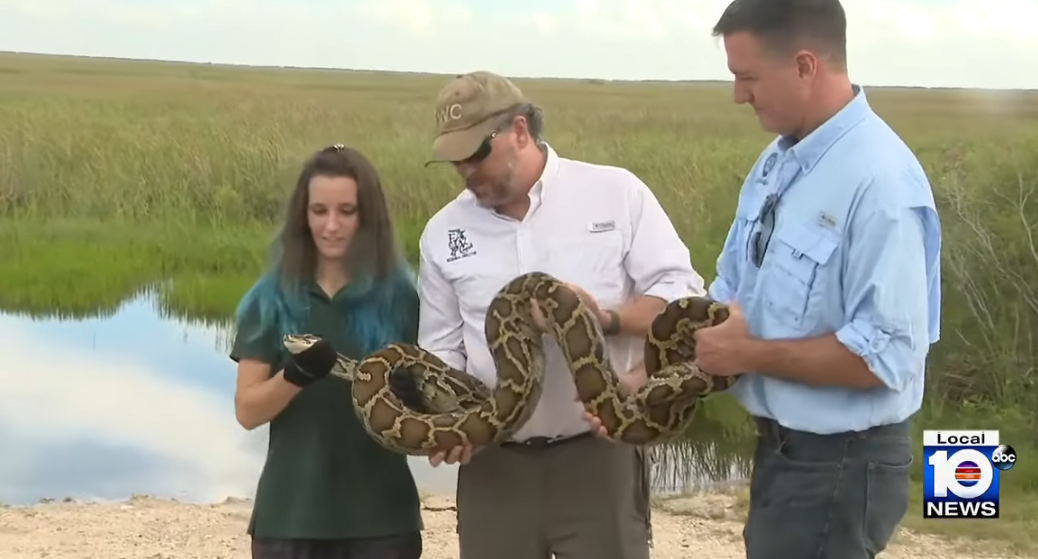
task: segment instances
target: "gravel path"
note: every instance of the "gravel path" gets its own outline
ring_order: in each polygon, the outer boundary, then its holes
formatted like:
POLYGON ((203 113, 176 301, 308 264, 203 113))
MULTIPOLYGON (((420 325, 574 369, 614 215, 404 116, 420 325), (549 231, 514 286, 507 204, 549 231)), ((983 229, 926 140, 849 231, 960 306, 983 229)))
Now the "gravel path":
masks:
MULTIPOLYGON (((72 502, 41 503, 30 507, 0 509, 0 556, 4 559, 250 559, 245 531, 250 511, 250 501, 232 500, 212 505, 187 504, 145 497, 136 497, 121 503, 88 504, 72 502)), ((664 500, 657 504, 653 518, 655 541, 652 559, 686 559, 690 557, 708 557, 712 559, 744 559, 735 497, 725 495, 701 495, 664 500)), ((424 559, 452 559, 458 556, 454 525, 455 514, 452 499, 432 495, 424 500, 424 517, 426 522, 424 559)), ((986 554, 983 549, 964 550, 934 537, 911 534, 902 531, 882 558, 889 559, 931 558, 1000 559, 1010 556, 986 554)))

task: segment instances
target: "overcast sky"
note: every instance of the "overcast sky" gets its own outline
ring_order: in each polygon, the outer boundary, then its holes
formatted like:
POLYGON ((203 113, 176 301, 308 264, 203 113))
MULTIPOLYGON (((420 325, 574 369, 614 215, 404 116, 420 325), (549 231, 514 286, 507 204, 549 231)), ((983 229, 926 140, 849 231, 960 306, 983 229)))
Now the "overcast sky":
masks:
MULTIPOLYGON (((620 79, 729 79, 722 49, 708 31, 729 0, 529 0, 513 4, 502 0, 438 0, 408 0, 4 0, 0 5, 0 50, 266 65, 309 66, 457 73, 483 68, 514 76, 585 77, 620 79)), ((1038 0, 844 0, 849 20, 851 78, 861 84, 1009 88, 1038 88, 1038 0)))

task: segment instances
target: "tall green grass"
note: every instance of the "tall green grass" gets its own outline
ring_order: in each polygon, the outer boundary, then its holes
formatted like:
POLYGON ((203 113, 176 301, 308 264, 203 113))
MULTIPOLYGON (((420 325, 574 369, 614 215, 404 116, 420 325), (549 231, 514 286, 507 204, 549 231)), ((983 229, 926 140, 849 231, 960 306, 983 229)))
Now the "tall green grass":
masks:
MULTIPOLYGON (((300 162, 315 149, 342 140, 368 153, 382 172, 403 245, 413 257, 424 220, 459 192, 450 168, 424 165, 433 133, 431 103, 444 77, 353 72, 266 70, 0 54, 0 215, 6 257, 0 260, 0 285, 6 305, 42 310, 66 306, 61 297, 40 297, 36 270, 48 277, 76 276, 76 283, 104 285, 117 276, 130 292, 133 279, 188 274, 201 286, 205 276, 252 275, 257 271, 300 162)), ((944 312, 942 341, 934 350, 930 388, 956 402, 983 399, 1024 405, 1032 393, 1038 348, 1038 240, 1038 98, 1037 94, 868 89, 870 102, 918 153, 933 183, 944 228, 944 312)), ((770 137, 761 130, 750 112, 732 104, 728 85, 602 83, 518 80, 519 85, 545 108, 549 143, 566 156, 629 167, 651 186, 690 247, 695 265, 710 279, 744 173, 770 137)), ((231 308, 230 295, 219 290, 211 302, 197 294, 183 295, 217 314, 231 308)))
MULTIPOLYGON (((0 307, 18 312, 79 314, 109 308, 146 286, 162 284, 161 297, 166 311, 214 321, 227 320, 239 296, 262 266, 265 251, 303 158, 334 141, 350 144, 365 152, 381 170, 402 244, 412 257, 424 222, 461 189, 450 168, 425 165, 433 134, 432 101, 445 76, 238 68, 0 54, 0 307)), ((933 184, 944 231, 942 340, 933 350, 928 372, 927 405, 919 426, 981 425, 1007 429, 1003 442, 1038 449, 1038 392, 1035 388, 1038 341, 1038 93, 905 89, 867 89, 869 101, 918 154, 933 184)), ((733 104, 728 84, 650 84, 517 79, 518 85, 546 110, 546 138, 563 156, 628 167, 651 186, 691 250, 694 264, 708 279, 731 220, 741 179, 771 137, 760 129, 751 111, 733 104)), ((1009 487, 1038 488, 1038 469, 1018 467, 1002 476, 1009 487)))

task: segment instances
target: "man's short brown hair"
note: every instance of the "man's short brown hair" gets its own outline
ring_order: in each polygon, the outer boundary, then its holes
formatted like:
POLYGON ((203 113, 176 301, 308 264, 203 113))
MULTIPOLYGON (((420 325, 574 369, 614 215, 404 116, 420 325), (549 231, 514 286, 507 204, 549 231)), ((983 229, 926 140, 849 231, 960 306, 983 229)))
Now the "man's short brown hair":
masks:
POLYGON ((840 0, 734 0, 725 10, 713 28, 712 34, 716 37, 745 32, 755 36, 771 49, 781 52, 791 52, 801 48, 812 48, 841 66, 845 66, 847 58, 846 16, 840 0))

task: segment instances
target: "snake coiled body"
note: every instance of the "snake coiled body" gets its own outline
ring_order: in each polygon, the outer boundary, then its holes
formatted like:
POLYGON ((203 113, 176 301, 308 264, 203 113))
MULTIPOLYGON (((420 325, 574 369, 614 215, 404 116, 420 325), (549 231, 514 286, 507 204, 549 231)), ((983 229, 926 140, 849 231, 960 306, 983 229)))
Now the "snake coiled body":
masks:
MULTIPOLYGON (((545 273, 533 272, 517 277, 502 288, 488 306, 484 333, 497 369, 497 384, 491 389, 471 375, 455 369, 425 349, 410 344, 390 344, 359 361, 341 356, 332 374, 350 380, 353 406, 366 431, 384 447, 404 454, 427 455, 459 445, 493 445, 507 440, 528 420, 542 393, 545 362, 541 338, 545 333, 553 337, 562 350, 585 408, 599 417, 610 438, 633 444, 655 444, 681 433, 692 418, 699 398, 730 386, 731 378, 710 376, 694 366, 695 354, 694 330, 719 323, 727 318, 727 307, 704 297, 689 297, 672 302, 654 321, 644 347, 648 383, 634 395, 622 396, 616 375, 607 357, 604 339, 596 318, 578 296, 561 281, 545 273), (547 333, 538 329, 531 314, 531 301, 537 301, 548 322, 547 333)), ((318 339, 309 335, 288 335, 283 342, 295 354, 318 339)))

